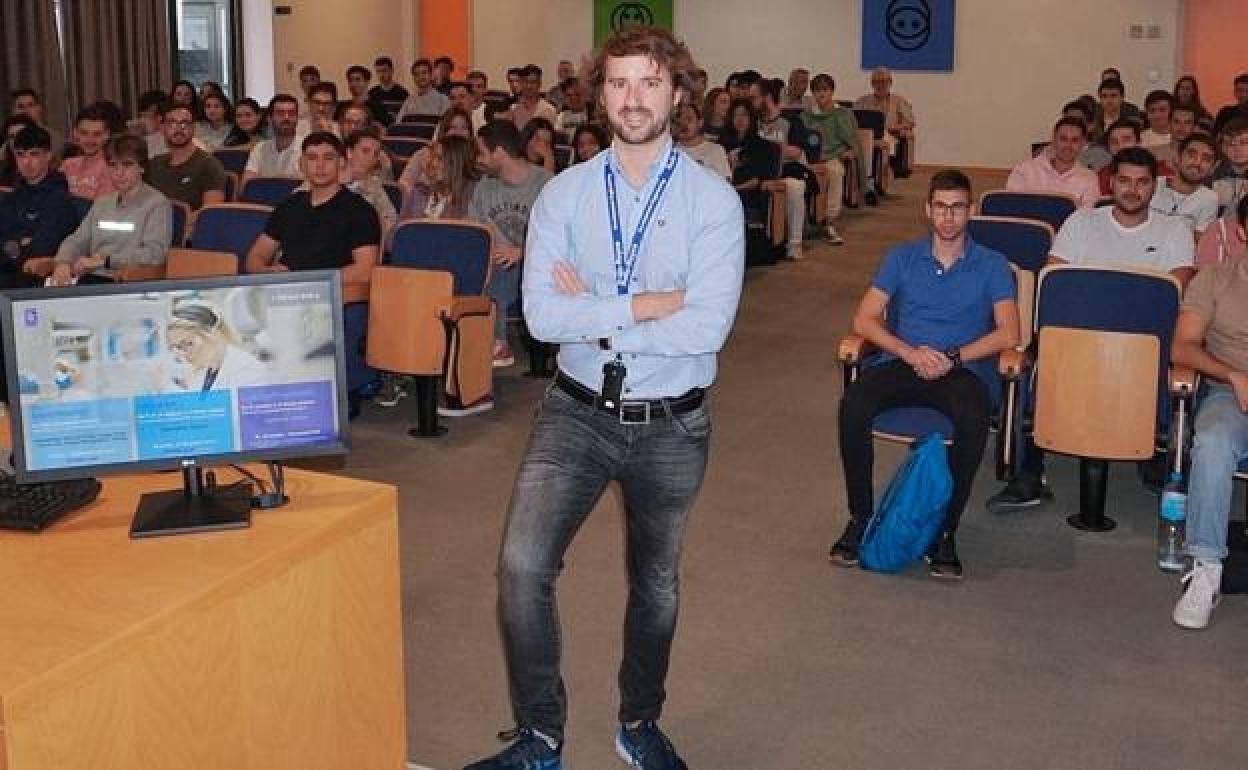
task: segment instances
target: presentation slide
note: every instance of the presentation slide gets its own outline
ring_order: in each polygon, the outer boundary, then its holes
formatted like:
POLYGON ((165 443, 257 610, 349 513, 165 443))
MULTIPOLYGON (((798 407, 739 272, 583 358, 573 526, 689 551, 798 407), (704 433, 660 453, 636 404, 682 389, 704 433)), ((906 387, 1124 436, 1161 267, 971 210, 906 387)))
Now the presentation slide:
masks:
POLYGON ((335 442, 339 437, 333 309, 327 283, 295 282, 197 291, 177 290, 118 294, 101 297, 49 296, 13 302, 16 366, 28 469, 35 471, 173 458, 186 458, 335 442))

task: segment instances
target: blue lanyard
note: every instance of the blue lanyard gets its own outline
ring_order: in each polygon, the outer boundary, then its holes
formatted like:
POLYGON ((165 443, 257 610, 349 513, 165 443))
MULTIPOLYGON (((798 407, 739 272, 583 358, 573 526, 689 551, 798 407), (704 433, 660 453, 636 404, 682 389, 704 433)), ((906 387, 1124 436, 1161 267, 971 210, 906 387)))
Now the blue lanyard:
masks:
POLYGON ((622 226, 614 177, 610 157, 604 159, 604 177, 613 246, 617 294, 622 296, 629 294, 629 285, 646 232, 669 183, 680 155, 674 147, 670 152, 658 179, 642 209, 635 231, 632 236, 627 253, 625 252, 622 226))

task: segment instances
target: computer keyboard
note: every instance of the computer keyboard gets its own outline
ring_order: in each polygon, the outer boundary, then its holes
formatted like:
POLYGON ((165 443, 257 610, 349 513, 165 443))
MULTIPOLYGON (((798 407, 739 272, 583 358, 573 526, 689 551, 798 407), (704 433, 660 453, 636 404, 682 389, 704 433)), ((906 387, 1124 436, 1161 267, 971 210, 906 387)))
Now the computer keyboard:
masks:
POLYGON ((69 513, 88 504, 96 499, 101 488, 101 483, 94 479, 84 479, 26 484, 18 484, 13 476, 0 473, 0 528, 30 531, 40 531, 69 513))

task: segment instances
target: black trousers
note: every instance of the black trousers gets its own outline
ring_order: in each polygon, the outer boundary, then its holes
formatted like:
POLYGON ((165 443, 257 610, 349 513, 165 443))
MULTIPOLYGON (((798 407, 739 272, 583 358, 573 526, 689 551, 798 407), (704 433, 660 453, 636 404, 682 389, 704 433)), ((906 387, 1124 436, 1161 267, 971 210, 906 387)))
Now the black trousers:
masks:
POLYGON ((839 423, 839 438, 850 513, 854 518, 869 518, 873 511, 872 469, 873 463, 872 422, 877 415, 892 408, 907 406, 923 406, 938 410, 950 419, 954 427, 953 443, 948 455, 953 484, 952 496, 946 516, 945 531, 951 533, 955 531, 967 501, 987 441, 991 406, 988 390, 984 383, 968 369, 957 367, 938 380, 931 381, 920 378, 909 365, 898 359, 863 370, 858 379, 847 387, 840 404, 839 423))

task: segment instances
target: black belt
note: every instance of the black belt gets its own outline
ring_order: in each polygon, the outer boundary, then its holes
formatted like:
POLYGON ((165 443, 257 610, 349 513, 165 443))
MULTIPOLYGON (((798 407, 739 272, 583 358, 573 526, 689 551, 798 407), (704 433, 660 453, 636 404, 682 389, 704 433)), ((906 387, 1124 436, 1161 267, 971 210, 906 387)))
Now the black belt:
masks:
POLYGON ((584 386, 559 370, 555 377, 555 385, 565 393, 581 403, 618 417, 620 422, 626 424, 646 424, 652 420, 669 415, 680 415, 696 409, 702 405, 705 394, 704 388, 694 388, 681 395, 670 398, 646 400, 631 400, 621 401, 618 411, 605 408, 598 393, 584 386))

